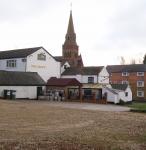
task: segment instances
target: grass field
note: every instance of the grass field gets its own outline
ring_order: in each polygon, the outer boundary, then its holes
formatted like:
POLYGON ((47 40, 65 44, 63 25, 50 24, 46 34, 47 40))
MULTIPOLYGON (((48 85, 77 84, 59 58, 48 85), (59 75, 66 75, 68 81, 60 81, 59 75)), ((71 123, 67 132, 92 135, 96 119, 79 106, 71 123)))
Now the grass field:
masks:
POLYGON ((133 109, 140 110, 141 111, 145 111, 146 113, 146 103, 142 103, 135 102, 131 103, 133 104, 127 105, 133 109))
POLYGON ((64 150, 82 150, 80 149, 89 150, 87 149, 96 150, 146 150, 146 114, 127 112, 109 112, 93 111, 81 110, 69 109, 57 107, 53 107, 49 106, 49 102, 41 101, 8 101, 0 100, 0 150, 6 149, 8 150, 12 149, 17 149, 33 150, 37 149, 42 150, 48 149, 53 150, 59 149, 64 150))

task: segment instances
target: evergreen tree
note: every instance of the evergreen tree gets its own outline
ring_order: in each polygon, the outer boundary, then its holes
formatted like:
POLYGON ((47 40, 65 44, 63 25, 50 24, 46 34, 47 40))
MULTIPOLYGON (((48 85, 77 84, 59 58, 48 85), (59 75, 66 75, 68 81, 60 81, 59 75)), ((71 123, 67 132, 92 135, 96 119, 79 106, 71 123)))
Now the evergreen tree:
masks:
POLYGON ((146 64, 146 53, 143 59, 143 64, 146 64))

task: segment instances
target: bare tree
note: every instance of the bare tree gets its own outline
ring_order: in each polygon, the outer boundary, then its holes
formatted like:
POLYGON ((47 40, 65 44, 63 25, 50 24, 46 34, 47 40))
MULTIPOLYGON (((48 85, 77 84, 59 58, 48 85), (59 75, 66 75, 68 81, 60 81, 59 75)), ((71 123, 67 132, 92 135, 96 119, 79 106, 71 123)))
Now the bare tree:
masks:
POLYGON ((130 62, 130 64, 136 64, 136 61, 133 57, 130 62))
POLYGON ((123 65, 125 64, 125 59, 122 55, 120 58, 120 64, 123 65))

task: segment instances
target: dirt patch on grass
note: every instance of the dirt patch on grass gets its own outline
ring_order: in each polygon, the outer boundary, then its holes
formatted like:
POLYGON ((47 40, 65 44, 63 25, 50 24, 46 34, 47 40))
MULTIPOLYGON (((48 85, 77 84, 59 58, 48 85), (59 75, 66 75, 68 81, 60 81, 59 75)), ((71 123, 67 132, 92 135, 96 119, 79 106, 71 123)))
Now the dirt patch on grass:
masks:
POLYGON ((91 111, 87 110, 71 109, 56 107, 51 107, 48 102, 26 101, 8 101, 0 100, 0 149, 88 149, 111 150, 115 150, 119 149, 124 150, 146 150, 146 114, 142 114, 129 112, 111 112, 91 111))

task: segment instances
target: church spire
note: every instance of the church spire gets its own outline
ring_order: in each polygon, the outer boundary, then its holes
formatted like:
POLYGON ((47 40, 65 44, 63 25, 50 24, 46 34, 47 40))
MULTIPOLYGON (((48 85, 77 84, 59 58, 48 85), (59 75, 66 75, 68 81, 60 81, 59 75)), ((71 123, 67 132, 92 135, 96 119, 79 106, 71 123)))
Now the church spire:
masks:
POLYGON ((72 9, 70 12, 70 16, 69 20, 67 33, 68 35, 71 34, 75 34, 74 29, 74 27, 72 15, 72 9))
POLYGON ((65 41, 63 45, 62 46, 62 54, 64 62, 67 61, 70 65, 72 67, 79 67, 83 66, 82 58, 79 56, 78 51, 78 46, 76 42, 76 34, 74 30, 74 27, 72 14, 72 10, 71 9, 70 13, 68 25, 67 32, 65 37, 65 41))
POLYGON ((69 24, 68 22, 68 27, 65 39, 65 43, 69 43, 74 45, 75 44, 76 46, 76 35, 74 29, 73 19, 72 14, 72 10, 70 11, 69 24))

